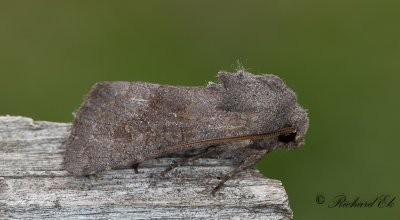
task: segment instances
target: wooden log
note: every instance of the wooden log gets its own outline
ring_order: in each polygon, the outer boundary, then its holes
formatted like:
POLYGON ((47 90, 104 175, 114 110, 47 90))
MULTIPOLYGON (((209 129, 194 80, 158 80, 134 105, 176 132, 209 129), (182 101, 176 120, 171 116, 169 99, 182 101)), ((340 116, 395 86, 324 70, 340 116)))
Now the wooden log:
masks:
POLYGON ((265 178, 258 171, 253 169, 240 173, 226 183, 224 188, 214 197, 210 195, 211 190, 219 183, 218 177, 232 169, 232 162, 226 159, 204 158, 173 170, 164 177, 159 175, 172 160, 176 159, 179 155, 149 160, 139 166, 139 174, 135 174, 133 169, 124 169, 108 171, 89 177, 76 177, 69 174, 63 167, 63 155, 71 124, 37 121, 24 117, 0 116, 0 218, 43 218, 118 219, 122 218, 139 219, 159 218, 164 219, 216 218, 221 219, 241 218, 246 219, 291 219, 293 215, 289 205, 288 197, 280 181, 265 178))

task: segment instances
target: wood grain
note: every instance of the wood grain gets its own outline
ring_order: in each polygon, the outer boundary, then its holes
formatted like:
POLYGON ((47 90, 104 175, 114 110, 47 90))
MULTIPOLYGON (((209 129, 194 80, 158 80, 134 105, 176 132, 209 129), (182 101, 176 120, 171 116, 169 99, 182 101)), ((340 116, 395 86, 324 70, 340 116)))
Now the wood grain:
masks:
POLYGON ((139 166, 139 174, 135 174, 133 169, 124 169, 102 172, 96 176, 86 177, 74 177, 63 169, 63 155, 71 124, 37 121, 24 117, 0 116, 0 218, 17 218, 21 219, 41 218, 118 219, 122 218, 137 219, 147 219, 151 218, 170 219, 208 218, 229 219, 233 218, 254 219, 291 219, 293 215, 291 210, 286 192, 280 181, 265 178, 258 171, 253 169, 240 173, 233 179, 227 182, 224 188, 214 197, 210 195, 211 190, 219 183, 218 177, 232 169, 232 162, 226 159, 204 158, 173 170, 164 177, 159 175, 171 161, 186 155, 176 155, 172 157, 149 160, 139 166))

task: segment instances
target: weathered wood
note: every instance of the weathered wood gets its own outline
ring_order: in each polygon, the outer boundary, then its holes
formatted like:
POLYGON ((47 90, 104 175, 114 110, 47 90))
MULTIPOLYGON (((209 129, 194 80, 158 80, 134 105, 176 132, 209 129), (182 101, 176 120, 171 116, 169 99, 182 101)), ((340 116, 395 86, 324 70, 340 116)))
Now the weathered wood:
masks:
POLYGON ((1 116, 0 121, 0 218, 78 218, 82 219, 93 218, 127 218, 131 219, 166 218, 216 218, 221 219, 230 218, 259 219, 291 219, 292 215, 287 195, 280 181, 265 178, 256 170, 250 170, 241 173, 228 181, 223 189, 214 197, 209 194, 219 181, 217 177, 227 173, 232 167, 231 161, 225 159, 205 158, 173 170, 162 179, 159 175, 174 158, 161 158, 147 161, 139 166, 139 174, 135 174, 132 169, 126 169, 107 171, 91 177, 78 177, 72 176, 63 169, 63 155, 67 138, 69 134, 70 124, 38 121, 23 117, 1 116))

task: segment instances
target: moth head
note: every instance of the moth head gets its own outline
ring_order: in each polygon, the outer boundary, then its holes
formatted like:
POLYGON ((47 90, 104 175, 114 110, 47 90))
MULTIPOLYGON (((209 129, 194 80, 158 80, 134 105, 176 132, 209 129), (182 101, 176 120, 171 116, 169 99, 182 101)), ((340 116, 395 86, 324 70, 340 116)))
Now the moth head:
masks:
POLYGON ((218 75, 222 84, 210 84, 208 88, 216 89, 222 92, 223 96, 221 103, 216 108, 226 111, 240 114, 242 118, 246 118, 249 123, 249 129, 250 133, 263 133, 274 132, 287 127, 293 128, 293 132, 278 135, 278 146, 274 139, 265 140, 260 143, 262 146, 269 147, 273 144, 273 148, 294 149, 304 144, 304 137, 307 131, 308 125, 308 119, 306 110, 299 106, 296 95, 278 76, 270 74, 258 75, 254 75, 241 70, 236 73, 220 72, 218 75))
POLYGON ((280 146, 281 148, 286 149, 293 149, 305 144, 305 135, 307 131, 309 123, 309 120, 307 115, 307 111, 297 105, 292 114, 290 118, 289 127, 293 127, 293 131, 288 133, 282 134, 278 136, 278 140, 281 145, 280 146))

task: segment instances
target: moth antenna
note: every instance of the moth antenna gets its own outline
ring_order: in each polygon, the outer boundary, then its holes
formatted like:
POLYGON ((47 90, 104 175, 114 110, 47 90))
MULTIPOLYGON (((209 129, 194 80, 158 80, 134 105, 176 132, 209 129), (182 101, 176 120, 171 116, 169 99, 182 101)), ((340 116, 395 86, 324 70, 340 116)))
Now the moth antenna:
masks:
POLYGON ((292 127, 285 127, 287 128, 280 129, 269 133, 259 134, 255 134, 240 136, 233 137, 219 138, 203 140, 195 142, 194 142, 187 143, 179 145, 171 146, 168 148, 172 150, 176 149, 179 149, 183 147, 200 144, 212 144, 216 143, 232 141, 249 140, 253 140, 269 138, 275 137, 286 134, 294 133, 297 131, 292 127))

